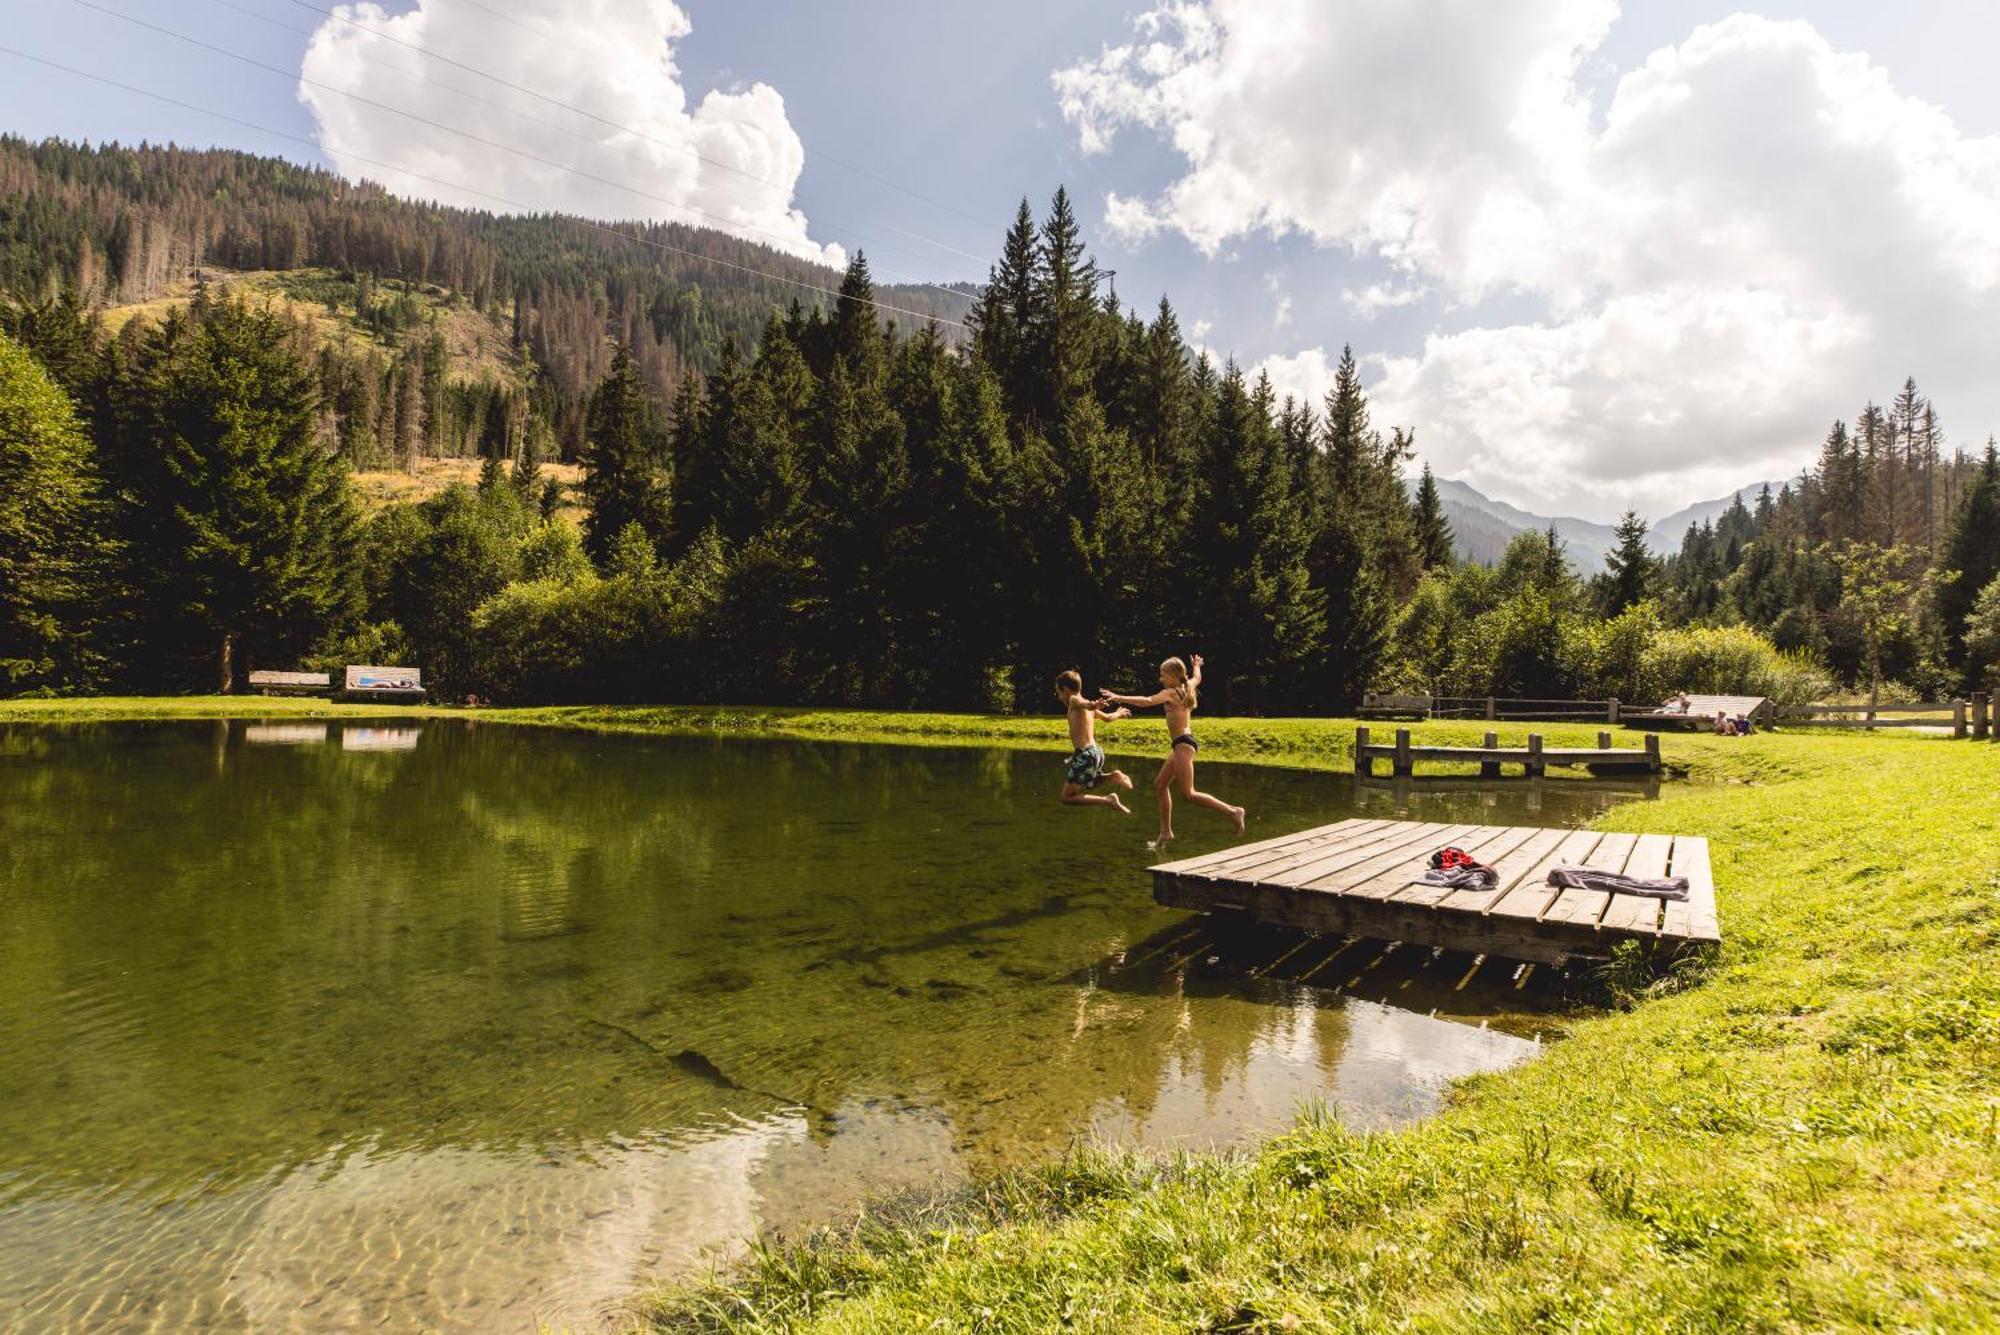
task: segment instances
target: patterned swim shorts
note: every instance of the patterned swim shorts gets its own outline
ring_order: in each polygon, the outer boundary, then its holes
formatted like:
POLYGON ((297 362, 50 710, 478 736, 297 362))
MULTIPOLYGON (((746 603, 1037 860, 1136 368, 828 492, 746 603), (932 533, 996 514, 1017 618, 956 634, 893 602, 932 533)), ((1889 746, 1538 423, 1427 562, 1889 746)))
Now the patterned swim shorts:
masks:
POLYGON ((1076 751, 1066 762, 1065 781, 1083 788, 1093 787, 1100 781, 1106 762, 1106 755, 1100 745, 1093 743, 1076 751))

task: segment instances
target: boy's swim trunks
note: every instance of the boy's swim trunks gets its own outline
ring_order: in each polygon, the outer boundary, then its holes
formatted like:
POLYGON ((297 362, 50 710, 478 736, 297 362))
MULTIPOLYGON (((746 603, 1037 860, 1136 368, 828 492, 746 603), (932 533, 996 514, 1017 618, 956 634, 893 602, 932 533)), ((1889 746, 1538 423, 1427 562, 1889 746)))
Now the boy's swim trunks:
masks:
POLYGON ((1093 787, 1099 782, 1106 762, 1105 753, 1100 745, 1094 743, 1076 751, 1066 763, 1066 782, 1085 788, 1093 787))

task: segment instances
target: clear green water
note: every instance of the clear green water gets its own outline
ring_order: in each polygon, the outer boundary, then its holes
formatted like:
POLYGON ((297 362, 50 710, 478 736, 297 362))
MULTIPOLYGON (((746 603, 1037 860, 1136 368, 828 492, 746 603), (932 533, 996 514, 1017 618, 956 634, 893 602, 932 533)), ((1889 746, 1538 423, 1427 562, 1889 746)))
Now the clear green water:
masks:
MULTIPOLYGON (((404 728, 242 723, 0 731, 0 1329, 470 1329, 601 1324, 638 1286, 727 1256, 747 1233, 820 1221, 869 1194, 938 1185, 1060 1151, 1078 1134, 1150 1145, 1231 1145, 1287 1124, 1304 1101, 1323 1098, 1357 1125, 1390 1125, 1434 1110, 1446 1081, 1530 1057, 1546 995, 1465 958, 1251 935, 1218 940, 1208 923, 1151 905, 1147 817, 1058 808, 1061 755, 592 737, 457 723, 404 728)), ((1615 798, 1577 785, 1399 797, 1332 776, 1203 765, 1204 786, 1251 807, 1255 836, 1366 812, 1575 824, 1615 798)), ((1221 822, 1187 811, 1181 854, 1220 844, 1221 822)))

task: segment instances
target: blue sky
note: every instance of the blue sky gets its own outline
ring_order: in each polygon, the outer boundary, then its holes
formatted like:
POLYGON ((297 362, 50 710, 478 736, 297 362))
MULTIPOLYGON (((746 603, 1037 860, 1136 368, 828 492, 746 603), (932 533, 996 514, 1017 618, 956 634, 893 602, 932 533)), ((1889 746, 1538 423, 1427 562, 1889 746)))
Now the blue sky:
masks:
MULTIPOLYGON (((1629 503, 1656 511, 1802 464, 1828 421, 1913 374, 1931 388, 1956 443, 1974 446, 2000 424, 1991 378, 1996 273, 1982 259, 1914 275, 1893 295, 1861 259, 1875 236, 1899 255, 2000 222, 2000 99, 1989 70, 2000 41, 2000 6, 1961 0, 1909 3, 1630 4, 1617 11, 1605 0, 1353 0, 1193 0, 1198 29, 1153 21, 1154 68, 1115 56, 1154 6, 1020 0, 1005 6, 890 0, 865 6, 648 0, 398 0, 383 7, 426 45, 629 124, 681 93, 686 114, 647 121, 649 144, 600 151, 567 127, 497 115, 397 73, 413 57, 293 0, 93 0, 289 73, 267 73, 65 0, 9 1, 4 44, 320 142, 335 143, 543 205, 618 216, 691 208, 755 237, 836 258, 861 246, 887 277, 980 279, 1017 200, 1067 183, 1122 297, 1148 307, 1166 291, 1200 343, 1312 394, 1342 343, 1353 342, 1386 414, 1418 426, 1420 448, 1444 471, 1518 503, 1606 517, 1629 503), (584 161, 628 189, 582 188, 447 136, 360 111, 337 92, 301 100, 300 70, 323 84, 410 106, 555 158, 584 161), (1821 104, 1866 84, 1894 135, 1859 151, 1821 104), (1517 74, 1544 59, 1560 70, 1557 94, 1517 74), (1743 222, 1691 241, 1716 215, 1741 208, 1743 222), (704 157, 740 164, 733 177, 688 158, 681 137, 704 157), (661 85, 655 55, 669 37, 676 72, 661 85), (1495 107, 1534 124, 1496 136, 1495 107), (1932 164, 1919 179, 1893 174, 1910 159, 1932 164)), ((0 128, 35 136, 222 144, 341 166, 337 156, 0 56, 0 128)), ((519 94, 452 74, 516 105, 519 94)))

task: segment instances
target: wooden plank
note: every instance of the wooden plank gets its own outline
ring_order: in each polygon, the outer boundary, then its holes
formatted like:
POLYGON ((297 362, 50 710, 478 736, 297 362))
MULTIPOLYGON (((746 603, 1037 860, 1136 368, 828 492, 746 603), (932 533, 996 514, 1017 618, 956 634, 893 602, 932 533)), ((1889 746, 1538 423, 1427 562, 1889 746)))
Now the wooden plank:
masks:
POLYGON ((1429 868, 1429 854, 1444 846, 1457 846, 1477 857, 1479 845, 1492 839, 1502 828, 1467 824, 1411 858, 1370 869, 1357 868, 1340 874, 1330 886, 1315 885, 1315 889, 1330 888, 1351 896, 1370 899, 1388 899, 1407 888, 1429 868))
MULTIPOLYGON (((1539 835, 1551 832, 1537 830, 1531 827, 1487 827, 1480 827, 1476 837, 1461 844, 1477 859, 1490 865, 1504 878, 1500 863, 1539 835)), ((1453 887, 1428 885, 1412 879, 1391 887, 1383 897, 1435 907, 1458 892, 1453 887)), ((1489 895, 1499 888, 1474 893, 1489 895)))
POLYGON ((1247 855, 1314 836, 1329 836, 1337 832, 1360 826, 1380 826, 1392 823, 1385 820, 1348 819, 1329 825, 1308 828, 1188 858, 1155 865, 1151 871, 1188 871, 1213 863, 1227 863, 1247 855))
MULTIPOLYGON (((1612 898, 1609 892, 1598 890, 1563 889, 1544 914, 1545 920, 1571 922, 1595 927, 1612 898)), ((1582 865, 1597 870, 1622 872, 1637 843, 1638 836, 1631 834, 1608 834, 1582 865)))
MULTIPOLYGON (((1690 904, 1695 890, 1690 882, 1690 900, 1663 902, 1659 932, 1664 937, 1685 937, 1690 924, 1690 904)), ((1669 858, 1668 875, 1685 875, 1685 861, 1691 854, 1687 837, 1675 837, 1669 858)))
MULTIPOLYGON (((1440 911, 1484 913, 1523 882, 1525 877, 1539 866, 1576 832, 1560 828, 1533 830, 1529 839, 1518 848, 1491 863, 1499 874, 1499 884, 1489 889, 1463 889, 1453 891, 1437 904, 1440 911)), ((1553 891, 1544 885, 1543 903, 1553 896, 1553 891)), ((1539 873, 1545 879, 1546 869, 1539 873)))
POLYGON ((1208 872, 1224 879, 1241 880, 1263 880, 1277 873, 1340 849, 1365 847, 1404 837, 1408 822, 1389 820, 1367 821, 1367 828, 1359 826, 1319 836, 1298 839, 1283 847, 1267 850, 1217 871, 1208 872))
POLYGON ((1510 883, 1503 882, 1502 892, 1481 910, 1484 915, 1525 918, 1540 921, 1559 892, 1546 883, 1547 872, 1555 866, 1578 862, 1588 857, 1606 837, 1599 832, 1590 830, 1577 830, 1571 832, 1552 849, 1510 883))
MULTIPOLYGON (((1599 923, 1600 929, 1656 934, 1660 921, 1662 904, 1671 902, 1643 895, 1614 893, 1599 923)), ((1673 840, 1667 835, 1649 834, 1640 836, 1625 869, 1625 874, 1636 877, 1657 878, 1667 876, 1673 840)))
POLYGON ((1715 942, 1720 940, 1719 926, 1708 844, 1705 839, 1687 837, 1678 841, 1676 849, 1676 873, 1688 876, 1690 882, 1689 915, 1687 939, 1699 942, 1715 942))
POLYGON ((1330 850, 1321 856, 1259 879, 1261 883, 1302 889, 1326 876, 1336 875, 1362 863, 1389 858, 1391 866, 1397 860, 1422 856, 1468 826, 1426 822, 1406 824, 1396 835, 1362 848, 1353 847, 1330 850))

